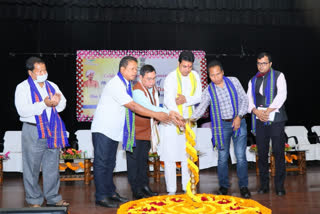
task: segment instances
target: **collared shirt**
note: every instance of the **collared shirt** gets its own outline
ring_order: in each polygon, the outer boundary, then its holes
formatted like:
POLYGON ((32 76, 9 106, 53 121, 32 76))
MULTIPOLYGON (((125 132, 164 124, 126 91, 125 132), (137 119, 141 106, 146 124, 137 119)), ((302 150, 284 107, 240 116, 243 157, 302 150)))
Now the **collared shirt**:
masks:
MULTIPOLYGON (((160 112, 169 113, 169 110, 165 108, 159 107, 152 104, 149 98, 145 96, 144 92, 138 89, 137 89, 133 91, 133 100, 137 103, 146 108, 149 110, 156 112, 160 112)), ((148 89, 148 90, 153 100, 153 88, 148 89)))
POLYGON ((122 141, 123 137, 123 132, 125 120, 125 114, 126 108, 124 105, 129 103, 134 100, 127 94, 127 90, 128 82, 126 81, 126 87, 117 75, 111 79, 106 85, 103 91, 95 112, 91 127, 91 132, 97 132, 101 133, 115 141, 122 141))
MULTIPOLYGON (((221 113, 221 118, 224 119, 233 119, 233 115, 234 113, 231 101, 230 95, 226 86, 224 82, 222 89, 219 87, 215 85, 215 87, 217 94, 219 102, 219 105, 221 113)), ((244 90, 241 84, 237 78, 233 77, 227 77, 230 79, 234 86, 237 92, 238 96, 238 102, 239 102, 238 106, 239 108, 238 115, 244 115, 247 113, 248 105, 248 99, 244 90)), ((210 104, 211 103, 211 99, 210 94, 208 90, 209 85, 205 90, 202 95, 200 104, 197 108, 192 117, 193 118, 200 118, 204 113, 207 108, 210 104)))
MULTIPOLYGON (((188 76, 182 76, 181 74, 182 91, 182 95, 184 95, 186 99, 186 103, 182 104, 183 112, 183 117, 185 118, 189 118, 188 108, 186 107, 191 106, 194 108, 194 105, 198 104, 200 102, 202 91, 201 83, 200 78, 197 72, 192 70, 191 72, 194 74, 197 83, 196 90, 193 96, 189 96, 192 90, 192 86, 190 80, 189 74, 188 76)), ((168 74, 164 82, 164 106, 171 110, 178 112, 179 112, 178 107, 175 100, 177 96, 177 86, 178 88, 176 69, 168 74)))
MULTIPOLYGON (((15 93, 15 105, 18 113, 22 122, 36 123, 35 116, 37 115, 41 115, 45 109, 49 121, 51 120, 50 119, 52 107, 48 107, 44 102, 44 99, 48 96, 49 96, 45 86, 45 84, 42 88, 38 83, 34 81, 35 84, 41 96, 43 101, 33 103, 32 100, 30 86, 28 82, 28 80, 24 80, 24 81, 17 85, 15 93)), ((61 99, 59 103, 55 108, 59 112, 63 111, 66 105, 66 100, 62 93, 56 84, 50 81, 48 81, 55 90, 56 93, 60 93, 61 95, 61 99)))
MULTIPOLYGON (((279 112, 280 107, 281 108, 285 101, 287 97, 287 87, 285 77, 283 73, 280 73, 279 77, 277 79, 277 84, 276 82, 277 90, 277 94, 274 98, 272 103, 270 104, 269 108, 275 108, 274 112, 279 112)), ((248 84, 248 87, 247 96, 249 100, 248 113, 251 113, 253 108, 257 108, 256 107, 253 100, 252 93, 252 86, 251 79, 248 84)), ((263 91, 263 81, 259 89, 259 93, 262 95, 264 94, 263 91)), ((264 75, 263 79, 265 77, 264 75)))

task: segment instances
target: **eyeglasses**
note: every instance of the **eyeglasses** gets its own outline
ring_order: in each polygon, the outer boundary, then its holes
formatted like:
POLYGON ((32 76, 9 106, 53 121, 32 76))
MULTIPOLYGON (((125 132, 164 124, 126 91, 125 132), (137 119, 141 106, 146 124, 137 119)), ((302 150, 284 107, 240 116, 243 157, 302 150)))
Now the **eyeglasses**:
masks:
POLYGON ((265 66, 271 62, 266 63, 268 62, 264 62, 260 63, 258 61, 257 66, 265 66))

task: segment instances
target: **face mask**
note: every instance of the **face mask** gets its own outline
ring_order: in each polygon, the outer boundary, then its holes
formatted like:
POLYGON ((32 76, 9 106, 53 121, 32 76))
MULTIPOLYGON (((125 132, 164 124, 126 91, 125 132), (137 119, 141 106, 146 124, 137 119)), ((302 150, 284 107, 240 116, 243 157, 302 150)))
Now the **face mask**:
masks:
POLYGON ((48 74, 46 73, 47 74, 37 76, 37 80, 36 81, 37 83, 41 83, 47 80, 48 74))

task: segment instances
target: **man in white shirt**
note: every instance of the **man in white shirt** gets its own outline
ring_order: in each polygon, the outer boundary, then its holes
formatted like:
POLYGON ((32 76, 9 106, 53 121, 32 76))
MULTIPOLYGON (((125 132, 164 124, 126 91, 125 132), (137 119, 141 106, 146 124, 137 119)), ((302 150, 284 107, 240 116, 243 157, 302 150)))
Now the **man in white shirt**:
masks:
POLYGON ((22 133, 22 148, 23 170, 23 179, 26 197, 26 200, 30 207, 40 207, 45 198, 47 202, 47 206, 67 206, 70 204, 63 200, 60 194, 58 193, 60 184, 59 163, 59 149, 68 146, 66 131, 63 122, 57 113, 65 109, 66 104, 66 100, 56 84, 46 80, 48 75, 45 63, 42 59, 35 57, 30 57, 26 62, 26 67, 28 71, 29 78, 17 85, 15 93, 15 106, 20 117, 20 121, 23 122, 22 133), (38 183, 39 181, 40 166, 42 170, 43 180, 43 193, 38 183))
MULTIPOLYGON (((194 106, 200 102, 202 91, 200 78, 197 72, 192 70, 194 59, 194 54, 190 51, 184 51, 180 53, 179 60, 179 64, 177 69, 168 74, 164 82, 164 106, 170 110, 178 112, 185 118, 190 118, 194 110, 194 106)), ((171 124, 166 125, 161 125, 160 130, 160 146, 158 154, 160 155, 160 160, 164 161, 165 171, 165 176, 167 192, 174 195, 177 189, 176 180, 176 162, 181 162, 182 182, 182 188, 185 192, 188 181, 190 177, 187 165, 187 155, 185 149, 186 148, 185 143, 186 141, 184 133, 179 130, 179 128, 171 124)), ((196 132, 196 126, 192 129, 196 132)))
POLYGON ((284 134, 284 129, 285 123, 288 119, 286 114, 284 105, 287 95, 286 81, 283 73, 277 71, 272 68, 272 62, 271 55, 265 52, 262 52, 257 57, 257 65, 259 72, 249 81, 247 94, 249 101, 249 107, 248 112, 252 114, 252 131, 256 136, 256 140, 259 158, 258 162, 260 177, 260 187, 258 191, 259 194, 269 193, 269 165, 268 160, 269 146, 270 138, 272 141, 272 152, 275 158, 275 162, 276 174, 274 178, 275 189, 277 195, 282 196, 286 194, 284 187, 285 176, 286 176, 284 151, 285 147, 284 134))
POLYGON ((91 128, 94 148, 94 177, 96 188, 96 204, 105 207, 117 207, 119 206, 118 202, 125 202, 129 199, 120 196, 115 190, 115 186, 113 182, 113 172, 115 165, 117 148, 119 140, 123 142, 123 148, 128 151, 132 151, 135 146, 134 112, 135 112, 143 116, 151 117, 166 123, 170 121, 169 114, 162 112, 154 112, 149 110, 134 102, 132 98, 132 85, 131 81, 135 79, 137 74, 137 59, 130 56, 125 56, 120 62, 118 74, 108 82, 103 91, 95 112, 91 128))

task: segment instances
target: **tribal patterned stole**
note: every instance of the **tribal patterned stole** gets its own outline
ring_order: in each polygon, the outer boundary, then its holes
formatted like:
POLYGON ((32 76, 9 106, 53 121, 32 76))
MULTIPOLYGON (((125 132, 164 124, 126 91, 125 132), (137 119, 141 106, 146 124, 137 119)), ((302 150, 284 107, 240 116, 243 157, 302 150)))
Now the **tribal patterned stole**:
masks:
MULTIPOLYGON (((216 87, 212 81, 209 85, 208 90, 211 98, 210 102, 210 112, 212 129, 212 133, 213 145, 214 147, 220 149, 218 150, 223 150, 224 148, 224 138, 222 120, 221 115, 221 111, 220 109, 218 96, 216 91, 216 87)), ((236 89, 230 79, 226 77, 223 77, 224 82, 228 90, 230 97, 233 109, 233 118, 234 118, 238 115, 239 109, 238 95, 236 89)), ((240 135, 240 127, 237 131, 233 131, 233 136, 237 137, 238 136, 240 135)))
MULTIPOLYGON (((133 112, 129 109, 125 107, 126 112, 125 113, 125 121, 123 135, 123 141, 122 148, 127 151, 133 152, 133 147, 135 147, 136 146, 135 141, 135 113, 133 112)), ((131 98, 133 89, 131 81, 127 81, 129 82, 128 87, 125 80, 121 73, 120 74, 120 70, 117 75, 124 84, 126 88, 127 93, 131 98)))
MULTIPOLYGON (((275 89, 275 73, 273 69, 271 68, 270 67, 270 71, 267 75, 267 84, 264 91, 264 95, 266 96, 265 102, 265 106, 263 107, 269 107, 272 102, 273 102, 275 89)), ((261 72, 259 72, 252 78, 251 82, 252 90, 252 95, 255 106, 256 104, 256 91, 255 91, 257 75, 261 72)), ((251 115, 252 123, 251 131, 254 135, 256 132, 256 117, 253 113, 251 115)), ((271 125, 271 123, 270 121, 263 123, 266 125, 271 125)))
MULTIPOLYGON (((55 107, 51 107, 51 112, 50 121, 48 121, 46 110, 43 110, 42 115, 35 115, 35 116, 39 139, 47 139, 48 148, 53 149, 59 148, 63 148, 69 145, 66 131, 64 123, 60 117, 55 107)), ((29 75, 28 81, 30 88, 32 100, 33 103, 39 102, 43 101, 43 100, 32 78, 29 75)), ((55 93, 55 90, 48 81, 45 81, 45 86, 48 93, 50 100, 55 93)))

